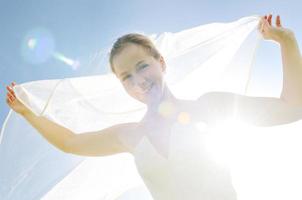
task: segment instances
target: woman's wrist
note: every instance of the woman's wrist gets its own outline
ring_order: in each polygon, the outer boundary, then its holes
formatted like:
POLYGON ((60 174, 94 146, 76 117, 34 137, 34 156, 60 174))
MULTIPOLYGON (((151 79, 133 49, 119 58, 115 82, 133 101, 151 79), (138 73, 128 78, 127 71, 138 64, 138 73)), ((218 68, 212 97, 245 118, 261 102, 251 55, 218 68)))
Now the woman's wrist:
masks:
POLYGON ((281 32, 276 39, 277 42, 281 45, 290 45, 295 43, 296 42, 296 38, 295 37, 294 32, 288 29, 285 31, 281 32))
POLYGON ((28 116, 32 114, 33 114, 31 110, 27 109, 19 113, 24 117, 28 116))

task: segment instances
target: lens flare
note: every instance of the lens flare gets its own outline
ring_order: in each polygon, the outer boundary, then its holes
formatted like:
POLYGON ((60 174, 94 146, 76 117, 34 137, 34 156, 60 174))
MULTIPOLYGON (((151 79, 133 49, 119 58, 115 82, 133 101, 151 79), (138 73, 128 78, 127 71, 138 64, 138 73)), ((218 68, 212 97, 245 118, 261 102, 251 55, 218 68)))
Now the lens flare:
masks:
POLYGON ((162 116, 167 117, 171 116, 174 112, 175 114, 175 108, 173 104, 171 102, 167 101, 163 101, 159 106, 158 111, 162 116))
POLYGON ((186 124, 190 123, 191 117, 190 119, 190 115, 186 112, 180 112, 178 116, 178 122, 182 124, 186 124))
POLYGON ((80 62, 76 60, 71 60, 73 59, 68 58, 62 54, 60 53, 55 52, 53 55, 54 58, 60 61, 61 61, 66 64, 72 67, 73 70, 75 70, 79 68, 80 64, 80 62))
POLYGON ((37 29, 33 29, 27 33, 23 40, 21 47, 21 54, 23 58, 24 59, 28 62, 32 64, 40 64, 46 62, 52 55, 55 49, 55 42, 53 37, 51 33, 47 30, 43 28, 35 28, 37 29))
POLYGON ((78 69, 80 65, 80 61, 74 60, 65 56, 61 53, 55 51, 55 42, 54 38, 51 33, 47 29, 43 28, 36 28, 29 31, 24 38, 21 47, 21 54, 24 59, 28 62, 32 64, 41 64, 45 62, 51 58, 54 58, 60 61, 69 66, 74 70, 78 69))
POLYGON ((36 46, 37 44, 37 40, 35 38, 31 38, 29 39, 27 44, 29 49, 33 50, 36 46))

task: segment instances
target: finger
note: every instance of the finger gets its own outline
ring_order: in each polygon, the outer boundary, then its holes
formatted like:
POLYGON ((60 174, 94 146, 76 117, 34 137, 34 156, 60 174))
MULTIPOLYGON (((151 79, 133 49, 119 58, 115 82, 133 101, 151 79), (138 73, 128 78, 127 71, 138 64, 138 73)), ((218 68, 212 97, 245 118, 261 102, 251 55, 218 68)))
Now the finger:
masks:
POLYGON ((9 97, 12 103, 14 100, 12 96, 9 97))
POLYGON ((269 14, 268 18, 268 22, 270 26, 271 25, 272 15, 273 14, 269 14))
POLYGON ((266 25, 270 25, 270 22, 268 17, 267 20, 266 19, 264 23, 266 23, 266 25))
POLYGON ((17 99, 13 96, 11 96, 12 103, 13 102, 17 99))
POLYGON ((263 23, 264 17, 261 17, 261 18, 258 23, 258 28, 257 26, 258 30, 262 30, 261 29, 263 23))
POLYGON ((9 87, 11 86, 6 86, 6 88, 10 93, 13 92, 11 88, 9 87))
POLYGON ((6 97, 8 103, 10 103, 11 105, 12 101, 12 100, 9 95, 7 95, 7 99, 6 97))
POLYGON ((263 29, 264 23, 266 20, 266 16, 262 16, 258 25, 258 27, 259 31, 263 32, 263 29))
POLYGON ((262 24, 265 19, 263 15, 260 19, 258 24, 259 24, 260 26, 261 22, 262 24))
POLYGON ((15 98, 10 95, 7 94, 7 99, 9 99, 10 103, 13 103, 15 99, 15 98))
POLYGON ((13 101, 15 99, 14 96, 8 93, 9 94, 7 94, 9 98, 13 101))
POLYGON ((269 27, 269 24, 267 20, 265 20, 262 24, 261 31, 264 32, 266 31, 267 27, 269 27))
POLYGON ((6 87, 9 91, 14 92, 12 86, 8 85, 6 87))
POLYGON ((11 83, 12 87, 11 86, 13 93, 14 97, 15 95, 15 93, 13 89, 16 84, 14 83, 16 82, 13 82, 11 83))
POLYGON ((6 87, 9 91, 9 93, 10 93, 14 96, 15 96, 14 92, 10 86, 6 86, 6 87))
POLYGON ((10 106, 11 103, 9 98, 6 98, 7 105, 8 103, 10 106))
POLYGON ((276 21, 276 26, 278 27, 282 27, 281 22, 280 16, 278 15, 277 14, 276 21))

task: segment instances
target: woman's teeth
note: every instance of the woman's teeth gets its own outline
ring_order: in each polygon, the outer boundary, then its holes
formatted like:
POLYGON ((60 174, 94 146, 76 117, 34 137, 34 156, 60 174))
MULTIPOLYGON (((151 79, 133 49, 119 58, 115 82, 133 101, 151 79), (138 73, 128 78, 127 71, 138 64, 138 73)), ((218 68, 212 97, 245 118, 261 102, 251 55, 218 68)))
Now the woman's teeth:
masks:
POLYGON ((149 84, 151 85, 145 90, 144 90, 143 94, 144 93, 150 92, 149 91, 153 86, 153 84, 149 84))

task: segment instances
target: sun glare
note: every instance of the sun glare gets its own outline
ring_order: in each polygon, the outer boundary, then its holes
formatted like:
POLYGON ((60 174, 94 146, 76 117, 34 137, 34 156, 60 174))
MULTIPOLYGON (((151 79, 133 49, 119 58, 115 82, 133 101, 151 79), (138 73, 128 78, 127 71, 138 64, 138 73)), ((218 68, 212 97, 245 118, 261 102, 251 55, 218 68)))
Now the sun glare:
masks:
POLYGON ((205 137, 206 143, 205 142, 207 152, 213 160, 222 164, 231 164, 236 161, 236 153, 239 152, 235 150, 240 146, 240 138, 251 130, 251 127, 247 124, 238 119, 234 118, 232 119, 228 119, 217 124, 217 126, 212 127, 208 127, 208 132, 205 137))
POLYGON ((278 126, 266 127, 257 127, 246 123, 240 120, 241 119, 229 119, 220 123, 215 127, 209 128, 206 137, 206 149, 212 159, 222 164, 226 164, 231 168, 232 180, 238 194, 238 199, 246 199, 244 200, 257 199, 261 200, 268 199, 274 199, 278 200, 285 199, 302 199, 299 191, 302 185, 302 176, 301 169, 302 165, 301 152, 302 152, 300 132, 301 128, 298 123, 287 124, 278 126), (291 131, 282 132, 283 129, 291 131), (280 192, 275 193, 276 189, 280 192))

